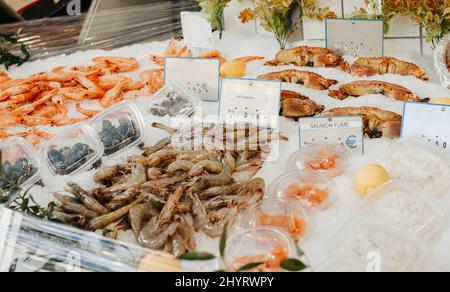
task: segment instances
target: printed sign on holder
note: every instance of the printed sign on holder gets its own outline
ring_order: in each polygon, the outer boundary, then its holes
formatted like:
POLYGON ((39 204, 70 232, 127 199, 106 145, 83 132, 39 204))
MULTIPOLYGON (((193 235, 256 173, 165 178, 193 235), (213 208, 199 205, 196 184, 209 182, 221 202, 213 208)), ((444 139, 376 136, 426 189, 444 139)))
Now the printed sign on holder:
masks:
POLYGON ((421 136, 429 142, 442 149, 447 150, 450 148, 450 132, 448 128, 450 124, 450 106, 446 105, 406 102, 404 108, 402 131, 402 137, 409 136, 421 136))
POLYGON ((305 118, 299 119, 300 137, 300 148, 311 145, 323 143, 330 143, 343 144, 350 153, 361 155, 364 155, 364 133, 362 117, 317 117, 313 118, 305 118))
POLYGON ((188 58, 166 58, 165 63, 165 84, 173 84, 175 83, 183 85, 188 89, 198 96, 204 101, 219 101, 220 77, 220 63, 218 59, 188 58))
POLYGON ((222 82, 220 104, 220 120, 228 124, 239 123, 251 123, 257 125, 262 128, 278 129, 279 125, 280 98, 281 94, 281 83, 274 81, 268 81, 248 79, 233 79, 225 78, 222 82))
POLYGON ((213 38, 212 27, 211 23, 207 17, 202 14, 198 12, 181 12, 181 19, 183 35, 185 44, 191 47, 209 49, 213 49, 213 38))
POLYGON ((326 44, 327 48, 332 50, 341 55, 352 55, 355 57, 380 57, 384 55, 384 23, 380 20, 368 20, 346 19, 326 19, 326 44))

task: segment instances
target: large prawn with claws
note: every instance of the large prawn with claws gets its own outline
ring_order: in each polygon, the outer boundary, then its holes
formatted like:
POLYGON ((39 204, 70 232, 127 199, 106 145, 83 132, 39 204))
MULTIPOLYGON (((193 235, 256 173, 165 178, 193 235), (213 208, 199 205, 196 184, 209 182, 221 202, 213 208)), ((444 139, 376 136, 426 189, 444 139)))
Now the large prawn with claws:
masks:
POLYGON ((258 79, 263 80, 272 80, 302 85, 307 88, 321 90, 326 90, 339 82, 335 80, 330 80, 318 74, 312 72, 306 71, 302 71, 293 69, 274 72, 259 76, 258 79))

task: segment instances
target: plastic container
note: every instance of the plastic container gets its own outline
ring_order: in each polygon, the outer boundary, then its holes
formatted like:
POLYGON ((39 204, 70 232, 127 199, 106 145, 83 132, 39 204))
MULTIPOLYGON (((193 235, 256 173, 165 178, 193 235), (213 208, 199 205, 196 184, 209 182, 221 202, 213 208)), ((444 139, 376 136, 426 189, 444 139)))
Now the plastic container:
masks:
POLYGON ((7 140, 0 145, 1 151, 1 160, 4 172, 4 176, 0 176, 0 188, 5 191, 10 190, 10 184, 7 180, 17 181, 22 189, 27 189, 39 181, 42 177, 42 166, 31 145, 23 138, 12 138, 7 140))
POLYGON ((306 210, 326 210, 335 202, 337 197, 336 192, 336 188, 332 181, 326 176, 310 170, 296 170, 287 173, 275 179, 269 187, 268 194, 271 197, 284 198, 288 198, 299 201, 306 210))
POLYGON ((192 115, 200 104, 201 103, 201 99, 183 86, 179 84, 169 84, 160 89, 155 95, 151 97, 149 106, 148 111, 152 114, 156 116, 169 116, 173 117, 177 116, 188 117, 192 115))
POLYGON ((245 228, 254 228, 267 226, 281 229, 285 232, 290 235, 295 242, 304 240, 307 238, 311 223, 306 212, 302 206, 298 201, 289 199, 270 199, 268 200, 264 200, 256 205, 246 210, 239 219, 238 227, 245 228))
POLYGON ((92 128, 84 123, 70 128, 57 135, 44 146, 43 150, 43 154, 48 170, 54 175, 73 175, 78 174, 89 169, 98 161, 103 157, 104 149, 100 139, 92 128))
POLYGON ((379 218, 384 221, 401 227, 411 232, 428 241, 438 240, 447 229, 448 225, 446 221, 447 216, 446 212, 442 209, 437 201, 423 193, 420 189, 404 182, 400 181, 391 181, 374 191, 363 201, 358 209, 360 213, 379 218))
POLYGON ((450 156, 446 153, 419 137, 406 137, 394 144, 380 159, 380 164, 389 172, 392 179, 397 179, 404 180, 417 185, 422 188, 428 193, 432 194, 439 199, 444 199, 450 192, 450 156))
POLYGON ((258 227, 251 229, 240 229, 230 235, 225 252, 224 262, 225 268, 229 271, 237 271, 247 264, 259 262, 265 262, 264 266, 257 267, 257 271, 267 272, 276 271, 281 271, 279 264, 279 259, 283 260, 289 258, 297 258, 297 249, 294 243, 286 233, 279 229, 268 227, 258 227))
POLYGON ((90 124, 100 138, 104 148, 104 157, 110 157, 119 154, 127 149, 135 146, 141 143, 144 130, 144 120, 135 104, 129 101, 126 101, 108 109, 92 120, 90 124))
POLYGON ((368 268, 367 263, 358 258, 347 256, 339 255, 341 256, 336 256, 328 260, 322 264, 316 269, 313 271, 323 273, 334 272, 345 273, 349 272, 356 273, 367 272, 368 268))
POLYGON ((399 227, 384 222, 376 218, 363 216, 354 219, 332 238, 327 248, 330 257, 337 255, 347 255, 359 258, 365 261, 372 260, 371 265, 380 265, 380 270, 384 272, 397 272, 420 271, 429 253, 429 248, 426 242, 413 234, 399 227))
POLYGON ((348 165, 348 156, 345 147, 340 144, 333 144, 320 144, 308 146, 301 149, 296 152, 290 157, 286 166, 286 171, 300 170, 304 170, 304 169, 316 171, 331 177, 336 177, 342 175, 345 171, 348 165))

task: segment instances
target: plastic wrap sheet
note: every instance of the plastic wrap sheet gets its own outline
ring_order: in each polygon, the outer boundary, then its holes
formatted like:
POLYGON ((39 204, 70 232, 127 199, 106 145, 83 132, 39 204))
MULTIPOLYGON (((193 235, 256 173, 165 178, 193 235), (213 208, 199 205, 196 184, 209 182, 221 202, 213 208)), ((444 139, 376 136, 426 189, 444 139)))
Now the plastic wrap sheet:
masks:
POLYGON ((447 66, 448 51, 450 48, 450 35, 447 35, 447 36, 443 38, 437 46, 435 50, 434 56, 435 66, 436 71, 442 82, 443 86, 450 89, 450 73, 448 65, 447 66))
POLYGON ((95 233, 87 232, 55 223, 42 221, 5 208, 0 206, 0 272, 60 272, 64 271, 101 272, 131 272, 143 270, 148 270, 147 268, 158 264, 158 258, 165 259, 165 255, 136 246, 110 240, 95 233), (151 255, 154 262, 147 263, 145 262, 151 255))
POLYGON ((180 1, 175 3, 171 1, 161 1, 148 4, 121 8, 104 10, 93 13, 79 15, 50 18, 4 25, 0 25, 0 34, 14 34, 19 31, 18 38, 18 43, 9 45, 8 49, 14 53, 19 53, 21 43, 29 47, 33 59, 40 59, 58 55, 68 54, 91 49, 112 49, 153 40, 161 40, 181 36, 181 23, 179 18, 180 12, 198 10, 198 4, 187 1, 180 1))

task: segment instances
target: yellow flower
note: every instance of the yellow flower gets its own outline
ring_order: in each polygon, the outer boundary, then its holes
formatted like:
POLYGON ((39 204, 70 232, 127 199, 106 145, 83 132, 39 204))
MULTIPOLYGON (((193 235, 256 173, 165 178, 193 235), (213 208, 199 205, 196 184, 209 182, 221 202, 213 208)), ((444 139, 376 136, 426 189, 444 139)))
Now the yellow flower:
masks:
POLYGON ((239 18, 241 22, 242 23, 244 24, 249 22, 250 21, 255 19, 255 16, 254 11, 248 8, 241 11, 239 18))

